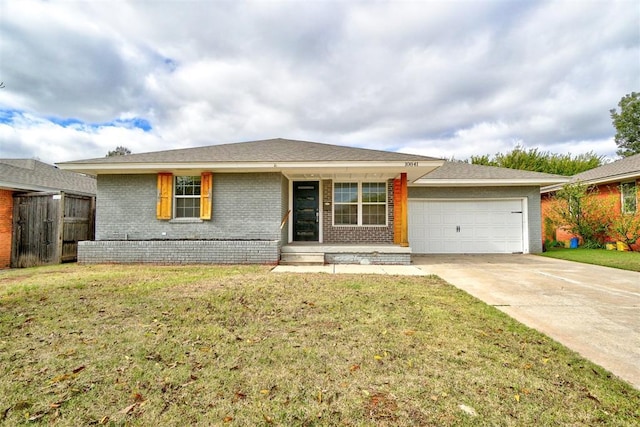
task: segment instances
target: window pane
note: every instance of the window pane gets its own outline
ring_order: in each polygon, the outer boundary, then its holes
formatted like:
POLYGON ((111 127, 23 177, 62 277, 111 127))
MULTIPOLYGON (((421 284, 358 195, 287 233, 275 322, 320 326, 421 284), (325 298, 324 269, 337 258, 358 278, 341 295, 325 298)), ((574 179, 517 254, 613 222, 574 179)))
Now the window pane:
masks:
POLYGON ((200 202, 199 198, 176 198, 176 218, 198 218, 200 215, 200 202))
POLYGON ((334 203, 357 203, 358 199, 358 188, 357 183, 335 183, 334 188, 334 203))
POLYGON ((338 205, 334 205, 334 223, 337 225, 357 225, 357 205, 353 204, 340 204, 338 205))
POLYGON ((362 183, 362 203, 386 203, 386 183, 362 183))
POLYGON ((176 185, 175 192, 176 196, 188 195, 192 195, 199 196, 200 192, 201 178, 198 176, 177 176, 176 179, 176 185))
POLYGON ((363 205, 362 210, 362 219, 363 225, 386 225, 386 212, 385 205, 378 204, 372 205, 363 205))
POLYGON ((635 213, 637 209, 637 186, 633 183, 625 183, 621 185, 622 199, 622 213, 635 213))

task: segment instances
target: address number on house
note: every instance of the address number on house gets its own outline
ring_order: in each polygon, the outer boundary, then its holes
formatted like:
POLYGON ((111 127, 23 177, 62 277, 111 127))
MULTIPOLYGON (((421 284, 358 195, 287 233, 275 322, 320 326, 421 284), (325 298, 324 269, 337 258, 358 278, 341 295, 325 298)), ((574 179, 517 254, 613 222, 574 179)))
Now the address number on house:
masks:
POLYGON ((409 162, 405 162, 405 167, 417 167, 419 166, 419 162, 415 161, 407 161, 409 162))

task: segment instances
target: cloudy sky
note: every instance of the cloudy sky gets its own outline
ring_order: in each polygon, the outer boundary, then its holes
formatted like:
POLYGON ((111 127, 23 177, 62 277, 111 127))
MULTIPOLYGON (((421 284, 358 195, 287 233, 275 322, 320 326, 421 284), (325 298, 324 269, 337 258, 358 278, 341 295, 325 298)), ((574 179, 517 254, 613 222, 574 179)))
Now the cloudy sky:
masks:
POLYGON ((546 151, 577 154, 591 151, 614 158, 616 149, 609 112, 625 94, 640 90, 640 2, 623 0, 527 1, 508 0, 462 1, 207 1, 203 0, 125 1, 58 1, 0 0, 0 151, 0 157, 22 157, 54 162, 100 157, 119 145, 140 152, 281 137, 458 159, 510 150, 517 144, 546 151))

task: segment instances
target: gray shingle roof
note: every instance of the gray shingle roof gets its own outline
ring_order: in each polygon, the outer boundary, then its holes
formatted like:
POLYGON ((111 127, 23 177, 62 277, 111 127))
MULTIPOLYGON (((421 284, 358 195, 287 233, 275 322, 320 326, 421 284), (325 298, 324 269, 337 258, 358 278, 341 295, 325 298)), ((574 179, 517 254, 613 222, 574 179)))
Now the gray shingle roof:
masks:
MULTIPOLYGON (((589 184, 595 184, 619 182, 620 180, 633 179, 640 179, 640 154, 636 154, 604 165, 572 176, 570 182, 581 182, 589 184)), ((553 185, 542 188, 542 193, 552 192, 560 188, 560 185, 553 185)))
POLYGON ((627 176, 630 174, 634 174, 638 177, 640 177, 640 154, 636 154, 604 165, 581 173, 573 176, 573 180, 577 180, 585 182, 606 180, 611 181, 615 180, 619 177, 627 176))
POLYGON ((69 171, 60 170, 54 166, 32 159, 0 159, 0 187, 20 191, 63 191, 82 194, 92 195, 96 194, 96 179, 85 175, 69 171))
POLYGON ((568 178, 557 175, 513 169, 478 165, 460 162, 455 162, 447 161, 441 167, 426 175, 421 180, 471 180, 528 180, 544 182, 548 182, 553 180, 564 181, 568 178))
POLYGON ((350 147, 304 141, 277 138, 264 140, 181 149, 108 157, 60 163, 63 164, 156 163, 184 163, 208 161, 213 162, 320 162, 343 161, 415 161, 440 160, 431 157, 384 151, 350 147))

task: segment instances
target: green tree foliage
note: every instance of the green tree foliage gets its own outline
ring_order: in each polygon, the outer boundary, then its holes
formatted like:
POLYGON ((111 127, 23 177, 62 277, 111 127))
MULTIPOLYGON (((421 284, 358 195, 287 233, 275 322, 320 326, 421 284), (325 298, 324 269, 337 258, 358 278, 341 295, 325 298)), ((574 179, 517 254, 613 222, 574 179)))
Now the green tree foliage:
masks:
POLYGON ((574 156, 570 154, 557 154, 544 151, 540 151, 536 148, 526 149, 521 146, 516 146, 512 151, 505 154, 499 153, 493 156, 488 155, 474 156, 471 157, 471 163, 480 165, 501 167, 569 176, 604 165, 604 157, 591 152, 574 156))
POLYGON ((640 93, 633 92, 624 96, 618 104, 620 110, 619 112, 615 109, 610 110, 613 126, 616 128, 615 141, 619 149, 616 154, 626 157, 640 153, 640 93))
POLYGON ((120 156, 124 155, 128 155, 132 153, 131 150, 126 147, 122 146, 118 146, 115 150, 109 151, 106 157, 120 156))
POLYGON ((555 225, 562 228, 575 235, 582 237, 584 247, 601 247, 610 232, 611 226, 611 213, 614 209, 614 200, 610 197, 600 196, 597 188, 591 188, 584 184, 579 182, 567 184, 554 194, 549 212, 549 216, 555 225))

